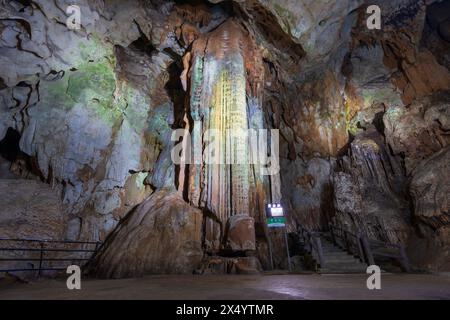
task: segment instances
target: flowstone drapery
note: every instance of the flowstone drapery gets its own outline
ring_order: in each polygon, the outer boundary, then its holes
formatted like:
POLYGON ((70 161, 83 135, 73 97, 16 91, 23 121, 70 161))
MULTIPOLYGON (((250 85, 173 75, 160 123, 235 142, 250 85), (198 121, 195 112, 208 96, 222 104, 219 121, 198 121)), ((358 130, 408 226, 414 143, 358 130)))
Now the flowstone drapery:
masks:
MULTIPOLYGON (((205 239, 214 251, 222 245, 231 250, 245 250, 230 244, 231 239, 227 239, 227 235, 232 234, 230 229, 236 227, 229 218, 237 215, 247 217, 246 219, 232 219, 253 226, 255 222, 263 222, 265 199, 269 192, 269 177, 262 176, 258 165, 251 161, 258 145, 249 144, 248 129, 265 129, 265 125, 261 105, 261 95, 259 91, 262 86, 263 76, 262 58, 253 41, 242 27, 230 19, 211 33, 200 36, 193 44, 189 54, 190 62, 188 76, 190 99, 186 110, 191 119, 191 140, 193 164, 189 165, 188 184, 188 198, 190 203, 203 209, 207 213, 205 239), (213 153, 209 151, 212 144, 215 148, 213 153)), ((255 248, 254 236, 248 241, 252 242, 251 248, 255 248)), ((246 249, 250 248, 247 241, 246 249)))

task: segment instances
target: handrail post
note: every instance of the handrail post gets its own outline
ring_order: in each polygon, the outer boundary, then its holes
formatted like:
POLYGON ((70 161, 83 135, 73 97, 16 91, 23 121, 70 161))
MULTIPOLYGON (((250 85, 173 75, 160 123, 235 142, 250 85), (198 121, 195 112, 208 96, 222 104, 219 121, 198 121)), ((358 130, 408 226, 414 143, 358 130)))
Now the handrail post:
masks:
POLYGON ((356 239, 358 246, 358 250, 360 259, 363 261, 364 261, 364 254, 361 243, 361 234, 358 234, 356 239))
POLYGON ((312 243, 311 236, 310 234, 307 234, 307 239, 309 251, 312 253, 313 251, 313 247, 312 243))
POLYGON ((40 242, 40 257, 39 264, 38 277, 42 276, 41 275, 42 263, 43 257, 43 253, 44 243, 42 242, 40 242))
POLYGON ((330 233, 331 237, 333 243, 336 244, 336 241, 334 233, 334 228, 331 224, 329 228, 330 229, 330 233))
POLYGON ((96 253, 99 247, 100 243, 98 240, 95 245, 94 251, 94 255, 96 253))
POLYGON ((402 262, 401 260, 401 262, 406 272, 410 272, 410 267, 409 260, 404 249, 403 245, 400 244, 400 248, 399 249, 402 262))
POLYGON ((316 236, 315 238, 317 246, 317 248, 319 259, 320 264, 323 269, 324 265, 324 260, 322 246, 320 237, 316 236))
POLYGON ((92 253, 100 249, 102 245, 101 241, 92 242, 72 241, 64 241, 29 239, 10 239, 0 238, 0 272, 29 272, 38 278, 42 276, 44 270, 62 270, 66 269, 58 265, 54 265, 53 261, 73 261, 72 259, 79 261, 87 261, 90 259, 85 256, 86 253, 92 253), (2 265, 2 261, 22 261, 27 261, 31 264, 26 268, 19 268, 17 267, 4 269, 2 265), (9 255, 6 258, 2 256, 2 251, 15 252, 33 252, 25 258, 22 256, 11 259, 9 255), (56 252, 77 252, 78 257, 65 259, 66 258, 57 256, 56 252), (53 247, 51 246, 47 247, 47 244, 53 244, 51 243, 66 244, 77 244, 77 248, 60 248, 59 246, 53 247), (18 247, 15 245, 2 245, 6 241, 7 243, 11 242, 15 242, 23 245, 18 247), (50 256, 46 256, 46 252, 55 252, 56 257, 50 256), (95 251, 91 247, 86 248, 86 244, 95 245, 95 251), (25 245, 29 243, 32 245, 25 245))
POLYGON ((375 263, 372 252, 371 251, 370 244, 368 240, 364 234, 361 237, 362 244, 367 260, 366 262, 370 265, 374 265, 375 263))
POLYGON ((342 231, 344 232, 344 237, 345 247, 348 252, 350 252, 349 249, 348 239, 347 232, 346 230, 342 231))

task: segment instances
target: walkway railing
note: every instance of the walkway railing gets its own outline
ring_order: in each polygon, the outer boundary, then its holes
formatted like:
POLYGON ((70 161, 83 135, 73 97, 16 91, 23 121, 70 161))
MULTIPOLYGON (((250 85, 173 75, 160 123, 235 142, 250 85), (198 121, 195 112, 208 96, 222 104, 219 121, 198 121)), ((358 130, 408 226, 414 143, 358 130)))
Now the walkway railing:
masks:
POLYGON ((382 241, 371 239, 369 239, 365 233, 361 232, 356 234, 337 226, 333 225, 329 225, 330 232, 332 241, 337 245, 344 249, 348 252, 358 257, 369 265, 375 264, 375 260, 374 256, 386 257, 396 259, 401 265, 406 272, 410 272, 410 267, 409 260, 406 255, 404 248, 401 244, 394 244, 382 241))
POLYGON ((101 242, 64 241, 26 239, 0 239, 0 273, 9 272, 36 272, 39 277, 43 271, 58 271, 65 270, 70 265, 75 264, 81 266, 85 264, 100 247, 101 242))
POLYGON ((319 264, 324 267, 324 262, 323 249, 321 241, 320 233, 311 231, 300 225, 298 225, 298 233, 303 242, 304 242, 305 250, 309 252, 314 258, 318 259, 319 264))

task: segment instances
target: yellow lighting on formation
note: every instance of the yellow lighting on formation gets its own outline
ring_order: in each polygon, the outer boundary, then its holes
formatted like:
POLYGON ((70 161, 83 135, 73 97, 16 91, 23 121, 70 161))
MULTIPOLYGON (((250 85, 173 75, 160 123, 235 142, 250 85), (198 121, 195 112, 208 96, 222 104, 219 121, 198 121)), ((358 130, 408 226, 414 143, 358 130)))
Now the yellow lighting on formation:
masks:
POLYGON ((234 72, 225 69, 220 74, 214 86, 212 99, 210 123, 209 128, 218 130, 219 134, 219 140, 216 145, 219 150, 217 150, 221 164, 213 165, 212 168, 207 168, 211 180, 212 196, 216 197, 215 201, 217 201, 219 217, 224 218, 236 214, 248 214, 249 200, 249 163, 248 159, 249 155, 249 148, 245 132, 248 128, 245 78, 243 72, 243 65, 234 72))

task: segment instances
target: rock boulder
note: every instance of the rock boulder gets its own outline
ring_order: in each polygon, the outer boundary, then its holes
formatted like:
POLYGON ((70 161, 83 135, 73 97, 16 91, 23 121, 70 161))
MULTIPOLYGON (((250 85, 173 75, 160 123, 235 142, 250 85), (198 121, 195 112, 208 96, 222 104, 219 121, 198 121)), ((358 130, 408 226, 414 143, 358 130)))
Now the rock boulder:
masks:
POLYGON ((240 251, 255 250, 255 235, 254 218, 246 215, 235 215, 228 218, 227 228, 226 243, 226 247, 234 251, 240 251))
POLYGON ((153 194, 120 222, 118 226, 104 244, 89 267, 90 273, 103 278, 121 278, 141 276, 145 274, 187 274, 192 273, 202 260, 203 255, 201 244, 202 212, 190 206, 176 193, 161 189, 153 194))

